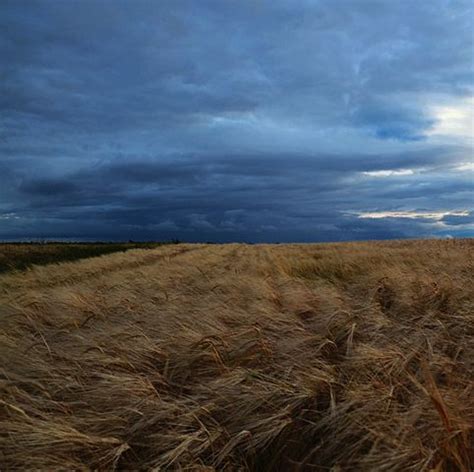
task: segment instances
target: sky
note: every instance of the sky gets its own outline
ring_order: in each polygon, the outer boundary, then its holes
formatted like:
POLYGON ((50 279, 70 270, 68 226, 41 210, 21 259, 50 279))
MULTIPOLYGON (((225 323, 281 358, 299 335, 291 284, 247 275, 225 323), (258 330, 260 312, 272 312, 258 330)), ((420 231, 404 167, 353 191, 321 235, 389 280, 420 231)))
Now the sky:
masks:
POLYGON ((471 0, 269 0, 172 0, 41 0, 0 0, 0 239, 146 240, 294 242, 474 236, 474 8, 471 0))

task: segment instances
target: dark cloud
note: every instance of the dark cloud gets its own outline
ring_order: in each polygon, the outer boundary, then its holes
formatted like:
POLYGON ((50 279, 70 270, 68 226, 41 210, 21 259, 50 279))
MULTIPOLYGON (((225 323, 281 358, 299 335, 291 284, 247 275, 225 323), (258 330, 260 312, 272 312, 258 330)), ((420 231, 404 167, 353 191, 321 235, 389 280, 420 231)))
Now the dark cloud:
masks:
POLYGON ((63 237, 128 239, 177 237, 190 240, 337 240, 469 234, 473 221, 467 216, 446 216, 440 220, 399 218, 360 219, 360 212, 407 211, 456 211, 472 209, 472 176, 455 169, 473 158, 472 144, 464 133, 432 134, 441 120, 434 108, 464 106, 473 89, 472 3, 467 1, 381 2, 371 0, 297 3, 283 0, 266 4, 260 2, 87 0, 76 2, 2 0, 0 7, 0 238, 63 237))
POLYGON ((474 212, 471 213, 463 216, 464 215, 448 215, 442 218, 443 223, 449 226, 462 226, 474 223, 474 212))
POLYGON ((395 105, 391 103, 384 104, 384 103, 373 102, 371 103, 366 103, 354 112, 354 122, 362 126, 366 126, 373 131, 376 137, 383 139, 397 139, 403 141, 415 141, 424 139, 423 132, 434 125, 435 121, 424 116, 417 110, 395 105))
POLYGON ((19 191, 31 196, 40 196, 53 197, 60 196, 64 198, 69 196, 77 191, 77 187, 74 183, 60 179, 51 179, 43 178, 45 179, 34 180, 22 183, 19 187, 19 191))

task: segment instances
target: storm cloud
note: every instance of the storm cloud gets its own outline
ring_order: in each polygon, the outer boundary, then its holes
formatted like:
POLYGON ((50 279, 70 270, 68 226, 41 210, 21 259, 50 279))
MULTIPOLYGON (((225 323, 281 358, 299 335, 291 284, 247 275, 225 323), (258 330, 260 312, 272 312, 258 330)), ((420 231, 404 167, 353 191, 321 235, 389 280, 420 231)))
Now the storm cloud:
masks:
POLYGON ((289 2, 155 1, 82 0, 75 2, 2 0, 0 7, 0 239, 59 238, 86 239, 181 239, 191 241, 318 241, 387 238, 473 236, 473 213, 473 9, 471 1, 393 2, 350 0, 289 2))

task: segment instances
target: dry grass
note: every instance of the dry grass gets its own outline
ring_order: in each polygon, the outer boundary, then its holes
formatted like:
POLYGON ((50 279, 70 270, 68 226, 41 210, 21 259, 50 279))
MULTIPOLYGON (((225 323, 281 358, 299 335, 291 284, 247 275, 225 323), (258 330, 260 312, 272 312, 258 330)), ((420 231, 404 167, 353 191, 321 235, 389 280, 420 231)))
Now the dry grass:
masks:
POLYGON ((0 470, 139 470, 366 471, 470 471, 472 461, 474 332, 472 280, 474 244, 472 240, 310 245, 230 245, 220 246, 190 245, 168 246, 43 267, 0 277, 0 470))

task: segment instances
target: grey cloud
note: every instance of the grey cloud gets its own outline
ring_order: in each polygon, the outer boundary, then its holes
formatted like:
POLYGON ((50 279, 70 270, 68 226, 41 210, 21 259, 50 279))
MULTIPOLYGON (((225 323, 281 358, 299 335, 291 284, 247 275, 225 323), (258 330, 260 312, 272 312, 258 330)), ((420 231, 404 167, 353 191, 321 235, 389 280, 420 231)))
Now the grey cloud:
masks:
MULTIPOLYGON (((260 3, 256 2, 88 0, 73 2, 4 0, 0 6, 0 212, 13 213, 18 217, 0 220, 0 237, 26 237, 34 235, 123 238, 181 237, 193 240, 291 240, 411 237, 438 234, 426 221, 369 221, 350 216, 350 211, 430 208, 461 209, 472 207, 472 179, 450 170, 458 162, 467 161, 474 151, 465 140, 435 140, 427 133, 436 123, 425 102, 441 95, 445 101, 466 99, 473 90, 472 4, 468 1, 400 2, 357 1, 260 3), (416 170, 416 175, 376 179, 364 177, 363 172, 406 168, 416 170)), ((464 233, 468 222, 447 218, 445 224, 464 233)))
POLYGON ((31 196, 42 196, 51 197, 60 196, 65 197, 76 192, 78 188, 74 183, 61 179, 53 179, 43 178, 45 179, 34 180, 20 184, 19 191, 25 193, 31 196))
POLYGON ((450 226, 454 226, 469 225, 474 226, 474 212, 471 212, 471 213, 465 216, 452 215, 448 215, 443 218, 442 222, 450 226))

